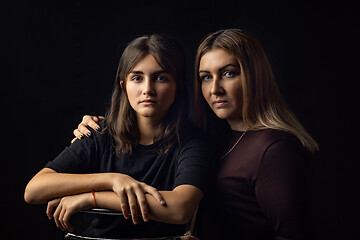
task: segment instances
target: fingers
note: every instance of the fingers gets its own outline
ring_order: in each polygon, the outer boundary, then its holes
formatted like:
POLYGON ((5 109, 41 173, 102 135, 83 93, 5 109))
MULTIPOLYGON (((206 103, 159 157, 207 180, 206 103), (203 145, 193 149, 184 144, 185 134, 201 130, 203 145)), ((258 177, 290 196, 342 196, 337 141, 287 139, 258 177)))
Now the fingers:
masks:
POLYGON ((193 236, 192 236, 190 231, 188 231, 185 235, 180 238, 180 239, 185 240, 199 240, 199 239, 193 236))
POLYGON ((137 202, 135 194, 131 191, 127 192, 127 195, 129 203, 130 211, 133 223, 136 224, 138 224, 138 209, 137 202))
POLYGON ((65 228, 67 231, 72 232, 73 232, 74 228, 73 227, 70 223, 70 219, 73 214, 71 211, 66 210, 62 216, 61 220, 62 224, 65 228))
POLYGON ((117 192, 120 201, 120 205, 125 219, 129 219, 129 213, 130 213, 132 220, 134 224, 138 224, 139 222, 138 218, 140 213, 142 217, 145 222, 149 221, 149 212, 147 202, 145 196, 145 194, 142 189, 138 186, 128 186, 117 192))
POLYGON ((76 137, 75 140, 73 138, 72 142, 72 144, 74 140, 75 141, 77 139, 82 139, 84 136, 84 134, 83 134, 77 129, 76 128, 73 132, 74 136, 76 137))
POLYGON ((120 200, 120 206, 121 208, 125 219, 129 219, 129 208, 127 196, 125 192, 125 190, 123 190, 117 193, 117 194, 120 200))
POLYGON ((157 189, 151 186, 144 184, 143 187, 145 192, 151 194, 160 204, 165 206, 166 204, 166 203, 164 199, 160 193, 157 189))
POLYGON ((59 219, 61 214, 62 214, 62 207, 60 204, 56 209, 54 215, 53 215, 56 226, 63 231, 65 231, 65 227, 62 224, 59 219))
POLYGON ((79 124, 77 129, 80 133, 81 134, 84 136, 90 137, 91 136, 91 132, 88 128, 89 125, 85 123, 83 123, 83 122, 79 124))
POLYGON ((137 202, 139 206, 142 217, 145 222, 148 222, 149 220, 149 211, 147 203, 144 192, 139 189, 136 194, 137 200, 137 202))
POLYGON ((85 115, 83 118, 82 123, 86 126, 88 126, 97 131, 100 131, 101 130, 99 125, 97 123, 104 119, 104 117, 100 116, 95 116, 85 115))
POLYGON ((70 217, 72 216, 72 212, 63 207, 61 203, 61 199, 54 199, 48 203, 46 213, 49 219, 55 218, 54 219, 55 223, 57 227, 63 231, 73 232, 74 228, 73 227, 70 223, 70 217), (53 208, 57 207, 54 213, 55 214, 52 214, 53 208))
POLYGON ((59 202, 60 204, 61 199, 53 199, 55 200, 50 200, 52 201, 48 202, 46 212, 46 214, 50 220, 51 219, 53 218, 53 208, 57 206, 58 206, 59 202))
MULTIPOLYGON (((78 128, 73 131, 74 136, 78 139, 82 139, 85 136, 89 137, 91 136, 91 132, 89 129, 89 127, 97 131, 100 131, 101 129, 101 128, 97 123, 104 119, 104 117, 100 116, 95 116, 85 115, 82 120, 82 121, 78 126, 78 128)), ((70 142, 72 143, 77 139, 74 139, 70 142)))

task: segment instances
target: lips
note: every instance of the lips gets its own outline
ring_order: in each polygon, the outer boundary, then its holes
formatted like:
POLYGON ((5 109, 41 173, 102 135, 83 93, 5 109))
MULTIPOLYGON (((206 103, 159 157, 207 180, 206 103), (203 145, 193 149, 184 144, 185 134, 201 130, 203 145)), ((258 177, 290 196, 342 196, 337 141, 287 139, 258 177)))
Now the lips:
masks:
POLYGON ((147 105, 154 104, 156 103, 156 101, 151 99, 143 99, 145 100, 141 100, 140 103, 147 105))
POLYGON ((227 105, 228 101, 224 100, 215 100, 214 102, 213 100, 213 105, 216 107, 221 108, 219 107, 223 107, 227 105))

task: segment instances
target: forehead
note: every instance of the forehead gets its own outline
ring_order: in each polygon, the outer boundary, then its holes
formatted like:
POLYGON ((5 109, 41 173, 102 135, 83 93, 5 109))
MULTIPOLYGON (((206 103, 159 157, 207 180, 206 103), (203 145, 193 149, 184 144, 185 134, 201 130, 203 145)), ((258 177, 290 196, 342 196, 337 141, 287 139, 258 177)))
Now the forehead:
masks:
POLYGON ((154 57, 150 54, 147 54, 137 62, 137 64, 133 67, 132 71, 153 72, 152 71, 164 70, 163 69, 158 63, 154 57))
POLYGON ((201 57, 199 66, 199 70, 215 70, 223 67, 229 64, 239 65, 237 64, 239 64, 235 56, 222 49, 214 49, 207 52, 201 57))

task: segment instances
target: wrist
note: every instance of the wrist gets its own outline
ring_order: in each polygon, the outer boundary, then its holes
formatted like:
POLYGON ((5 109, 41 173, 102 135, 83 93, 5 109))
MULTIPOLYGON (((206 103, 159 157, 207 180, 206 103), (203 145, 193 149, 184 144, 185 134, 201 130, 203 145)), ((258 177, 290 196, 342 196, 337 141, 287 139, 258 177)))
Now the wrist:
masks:
POLYGON ((96 208, 97 206, 96 198, 95 195, 95 191, 92 191, 91 193, 92 201, 93 199, 92 203, 93 201, 93 207, 96 208))

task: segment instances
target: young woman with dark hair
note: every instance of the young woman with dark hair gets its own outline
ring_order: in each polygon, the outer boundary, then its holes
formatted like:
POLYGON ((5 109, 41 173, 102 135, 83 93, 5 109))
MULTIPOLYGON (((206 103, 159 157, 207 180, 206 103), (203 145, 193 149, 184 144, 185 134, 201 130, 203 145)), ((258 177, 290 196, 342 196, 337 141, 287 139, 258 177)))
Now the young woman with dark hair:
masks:
MULTIPOLYGON (((187 114, 187 99, 185 79, 185 58, 183 50, 174 40, 162 35, 151 35, 138 38, 131 42, 124 51, 121 57, 114 86, 111 105, 103 123, 99 124, 104 129, 100 132, 92 131, 92 137, 76 141, 34 176, 27 186, 25 192, 25 201, 32 204, 48 203, 47 214, 49 218, 54 218, 57 226, 64 231, 74 231, 69 221, 71 216, 78 211, 95 207, 106 208, 121 211, 128 220, 130 213, 133 223, 140 225, 137 231, 144 237, 174 235, 184 230, 184 226, 192 217, 203 194, 207 180, 210 161, 209 150, 202 134, 189 122, 187 114), (151 230, 146 224, 151 219, 162 223, 151 225, 151 230), (145 222, 137 220, 140 215, 145 222)), ((109 237, 127 229, 116 220, 107 221, 98 216, 83 234, 98 237, 109 237)))

